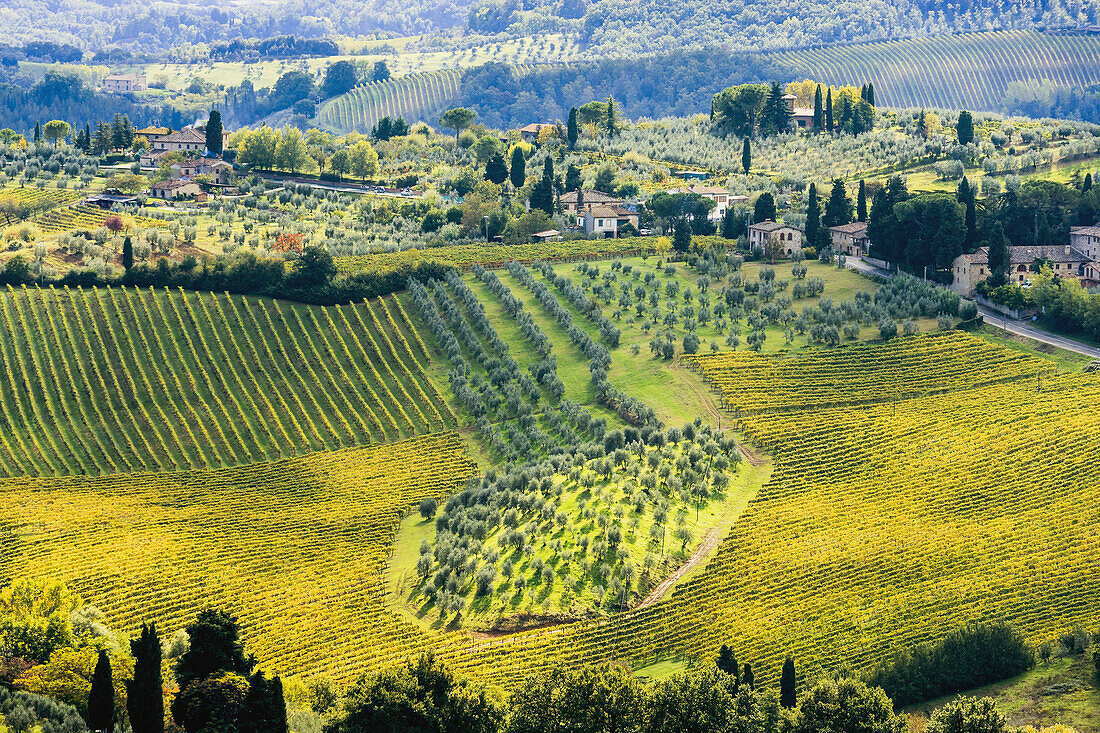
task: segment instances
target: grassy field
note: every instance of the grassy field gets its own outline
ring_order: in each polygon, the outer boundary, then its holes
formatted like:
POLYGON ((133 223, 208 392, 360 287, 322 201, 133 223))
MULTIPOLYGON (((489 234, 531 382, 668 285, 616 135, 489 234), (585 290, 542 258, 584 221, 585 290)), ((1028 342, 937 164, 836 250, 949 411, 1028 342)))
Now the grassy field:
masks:
POLYGON ((980 33, 944 34, 929 37, 781 52, 770 55, 775 60, 789 64, 811 79, 837 85, 873 80, 877 105, 891 107, 931 107, 1001 111, 1009 83, 1015 81, 1052 80, 1061 86, 1082 88, 1100 82, 1100 40, 1095 37, 1048 34, 1027 30, 1012 30, 980 33))
POLYGON ((0 299, 7 334, 0 357, 13 386, 0 401, 5 430, 0 447, 0 471, 4 475, 104 474, 139 471, 214 468, 275 459, 314 451, 385 442, 453 427, 458 423, 435 383, 423 372, 430 355, 393 298, 350 306, 314 308, 255 298, 136 289, 62 290, 34 288, 3 293, 0 299))

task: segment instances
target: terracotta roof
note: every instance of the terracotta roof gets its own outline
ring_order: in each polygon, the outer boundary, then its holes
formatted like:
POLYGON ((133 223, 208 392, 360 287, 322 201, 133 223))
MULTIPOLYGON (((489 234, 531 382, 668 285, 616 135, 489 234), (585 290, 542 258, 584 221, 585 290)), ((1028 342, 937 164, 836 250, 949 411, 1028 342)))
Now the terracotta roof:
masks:
MULTIPOLYGON (((1045 259, 1058 263, 1078 263, 1091 261, 1088 257, 1075 248, 1063 245, 1046 245, 1044 246, 1009 246, 1010 263, 1015 265, 1032 263, 1038 259, 1045 259)), ((981 247, 973 253, 960 256, 971 264, 988 264, 988 247, 981 247)))
POLYGON ((553 125, 549 123, 531 123, 519 128, 519 132, 532 132, 536 133, 540 132, 542 128, 548 127, 552 127, 553 125))
POLYGON ((609 218, 617 218, 619 215, 619 211, 612 207, 608 206, 593 206, 586 210, 592 217, 609 218))
POLYGON ((159 142, 180 143, 206 143, 205 133, 200 131, 195 128, 188 127, 170 134, 162 138, 159 142))
POLYGON ((767 221, 752 224, 749 228, 767 232, 776 231, 780 229, 789 229, 801 231, 799 228, 770 220, 765 220, 767 221))
POLYGON ((701 195, 705 195, 709 194, 714 195, 718 195, 722 194, 729 195, 730 192, 724 188, 711 186, 702 186, 694 185, 689 187, 690 191, 701 195))
POLYGON ((847 224, 830 227, 831 232, 832 231, 849 234, 858 235, 865 234, 868 226, 867 222, 854 222, 847 224))
MULTIPOLYGON (((583 198, 584 204, 611 203, 622 203, 621 199, 615 197, 596 190, 587 189, 583 189, 583 198)), ((576 204, 577 200, 577 191, 575 190, 561 195, 561 200, 563 204, 576 204)))
POLYGON ((189 180, 177 179, 171 179, 152 184, 154 185, 150 188, 158 190, 172 190, 184 186, 191 185, 196 186, 199 185, 189 180))
POLYGON ((1083 226, 1081 227, 1071 227, 1071 235, 1076 234, 1090 236, 1100 236, 1100 226, 1083 226))

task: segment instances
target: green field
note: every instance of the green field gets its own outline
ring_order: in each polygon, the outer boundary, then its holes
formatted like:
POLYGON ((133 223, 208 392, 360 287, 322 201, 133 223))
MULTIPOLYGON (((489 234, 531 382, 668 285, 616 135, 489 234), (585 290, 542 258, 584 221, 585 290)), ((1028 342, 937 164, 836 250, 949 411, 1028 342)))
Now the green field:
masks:
POLYGON ((770 55, 774 60, 788 64, 806 76, 820 82, 838 85, 874 82, 877 105, 890 107, 929 107, 1000 111, 1010 82, 1050 80, 1066 87, 1084 88, 1100 82, 1100 37, 1048 34, 1027 30, 977 33, 968 33, 781 52, 770 55))

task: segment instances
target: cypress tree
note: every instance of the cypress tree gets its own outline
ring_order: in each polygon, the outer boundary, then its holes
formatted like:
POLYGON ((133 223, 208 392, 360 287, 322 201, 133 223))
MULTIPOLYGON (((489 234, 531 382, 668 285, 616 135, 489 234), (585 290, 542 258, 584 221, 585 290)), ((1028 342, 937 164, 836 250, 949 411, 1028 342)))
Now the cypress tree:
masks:
POLYGON ((130 271, 133 266, 133 247, 131 239, 128 235, 124 240, 122 255, 122 261, 123 267, 127 273, 130 271))
POLYGON ((746 663, 743 667, 742 677, 742 681, 748 686, 750 690, 754 690, 754 673, 752 672, 751 665, 746 663))
POLYGON ((1087 172, 1083 181, 1081 190, 1082 194, 1086 193, 1091 190, 1093 185, 1093 181, 1091 172, 1088 173, 1087 172))
POLYGON ((574 149, 579 136, 579 131, 577 119, 577 111, 576 107, 571 107, 568 117, 567 128, 567 140, 570 149, 574 149))
POLYGON ((89 695, 87 721, 88 726, 91 731, 113 731, 114 703, 114 692, 111 665, 106 652, 101 650, 93 674, 89 695))
POLYGON ((238 733, 288 733, 288 724, 281 680, 277 677, 267 680, 262 672, 256 672, 250 679, 249 689, 238 717, 238 733))
POLYGON ((686 253, 690 249, 692 233, 692 228, 689 219, 685 216, 680 219, 675 228, 672 244, 673 249, 681 254, 686 253))
POLYGON ((754 203, 753 222, 757 223, 769 220, 775 221, 777 218, 777 209, 773 195, 769 192, 764 192, 758 197, 754 203))
POLYGON ((819 248, 822 242, 824 230, 821 224, 821 209, 816 184, 810 183, 806 213, 805 232, 807 244, 812 247, 819 248))
POLYGON ((750 171, 752 162, 750 142, 748 137, 746 137, 743 142, 742 159, 742 166, 745 174, 748 175, 750 171))
POLYGON ((814 114, 813 123, 815 131, 821 132, 824 126, 824 115, 821 85, 816 86, 814 101, 814 114))
POLYGON ((970 112, 963 110, 959 113, 956 129, 959 143, 965 145, 973 142, 974 134, 973 118, 970 112))
POLYGON ((607 107, 606 128, 609 137, 613 137, 616 135, 618 128, 615 109, 615 102, 612 96, 609 96, 607 100, 607 107))
POLYGON ((861 85, 860 92, 860 99, 866 101, 868 92, 867 91, 867 86, 865 85, 861 85))
POLYGON ((127 709, 133 733, 164 733, 163 689, 161 670, 162 654, 159 636, 153 624, 143 625, 140 637, 130 642, 131 651, 135 659, 134 679, 127 682, 127 709))
POLYGON ((220 111, 212 110, 205 128, 206 147, 209 152, 216 156, 220 156, 223 148, 223 128, 220 111))
POLYGON ((584 209, 583 190, 579 185, 576 190, 577 194, 577 210, 578 214, 582 214, 584 209))
POLYGON ((825 127, 830 132, 834 132, 833 109, 831 87, 827 90, 827 95, 825 107, 825 127))
POLYGON ((876 106, 875 97, 875 93, 874 89, 873 82, 869 82, 867 85, 868 94, 867 101, 872 107, 876 106))
POLYGON ((40 121, 35 124, 33 138, 33 142, 36 144, 40 143, 42 138, 41 125, 40 121))
POLYGON ((959 202, 964 205, 965 209, 966 239, 965 246, 968 251, 977 239, 976 205, 975 194, 967 179, 964 176, 957 189, 956 197, 959 202))
POLYGON ((865 180, 860 179, 859 183, 857 199, 857 221, 862 222, 867 221, 868 214, 867 207, 867 200, 865 180))
POLYGON ((518 189, 524 185, 526 177, 525 166, 525 159, 522 151, 518 146, 513 149, 511 156, 510 180, 513 186, 518 189))
POLYGON ((999 220, 994 220, 987 240, 988 252, 988 261, 990 272, 989 279, 992 285, 997 286, 1003 285, 1006 281, 1010 263, 1010 252, 1008 248, 1008 241, 1004 233, 1003 226, 999 220))
POLYGON ((790 709, 794 707, 797 701, 796 688, 796 676, 794 663, 792 658, 789 654, 785 660, 782 668, 780 684, 780 703, 782 707, 790 709))
POLYGON ((731 648, 727 645, 723 644, 720 648, 716 665, 718 669, 732 676, 736 679, 739 675, 739 669, 737 661, 731 648))

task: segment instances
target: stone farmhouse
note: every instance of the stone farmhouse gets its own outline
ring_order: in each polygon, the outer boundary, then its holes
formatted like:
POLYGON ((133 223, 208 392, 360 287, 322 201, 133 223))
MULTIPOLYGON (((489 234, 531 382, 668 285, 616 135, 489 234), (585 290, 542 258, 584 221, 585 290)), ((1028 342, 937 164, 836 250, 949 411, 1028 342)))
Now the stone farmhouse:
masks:
MULTIPOLYGON (((1023 285, 1029 283, 1032 275, 1037 274, 1042 263, 1048 263, 1054 274, 1064 278, 1081 280, 1088 285, 1085 271, 1091 268, 1094 272, 1100 269, 1096 262, 1075 246, 1046 245, 1042 246, 1009 246, 1010 264, 1007 282, 1023 285)), ((982 247, 973 253, 961 255, 954 260, 952 288, 961 295, 969 297, 975 293, 976 285, 990 276, 988 247, 982 247)))
POLYGON ((212 183, 216 185, 228 185, 233 169, 232 165, 219 159, 201 158, 177 162, 171 165, 171 179, 185 179, 190 180, 202 175, 209 176, 212 183))
POLYGON ((110 75, 105 78, 102 87, 103 92, 121 93, 143 91, 147 89, 146 74, 134 73, 117 75, 110 75))
MULTIPOLYGON (((161 133, 162 128, 148 128, 136 131, 136 135, 145 136, 149 143, 149 147, 140 157, 140 164, 147 167, 159 165, 159 160, 166 154, 173 152, 196 153, 201 154, 206 148, 205 130, 197 127, 186 127, 178 131, 161 133)), ((223 130, 223 148, 228 144, 229 132, 223 130)))
MULTIPOLYGON (((624 206, 624 201, 614 196, 592 189, 583 189, 582 205, 586 208, 593 205, 624 206)), ((560 197, 564 213, 568 216, 579 216, 577 207, 578 201, 578 192, 575 190, 564 193, 560 197)))
POLYGON ((806 108, 798 108, 794 106, 797 97, 795 95, 787 94, 782 96, 791 114, 791 125, 801 130, 812 130, 815 128, 814 121, 814 110, 806 108))
POLYGON ((847 224, 830 227, 833 252, 856 257, 869 255, 870 242, 867 232, 868 226, 866 222, 855 222, 847 224))
POLYGON ((537 142, 539 134, 543 128, 554 127, 554 124, 544 123, 531 123, 518 129, 519 134, 522 141, 532 143, 537 142))
POLYGON ((1085 255, 1089 261, 1083 266, 1080 278, 1082 284, 1091 287, 1100 286, 1100 226, 1092 226, 1088 227, 1071 227, 1070 236, 1070 246, 1085 255))
POLYGON ((639 214, 618 205, 606 205, 598 204, 585 207, 584 217, 580 222, 586 235, 608 238, 618 238, 621 229, 630 223, 636 231, 639 227, 639 214))
POLYGON ((195 200, 205 200, 206 195, 199 184, 189 180, 177 179, 169 179, 155 183, 151 187, 151 193, 153 197, 163 200, 174 200, 188 198, 195 200))
POLYGON ((750 248, 760 247, 762 250, 773 236, 780 246, 783 254, 788 257, 802 251, 803 230, 799 228, 769 220, 749 225, 748 230, 748 241, 750 248))

